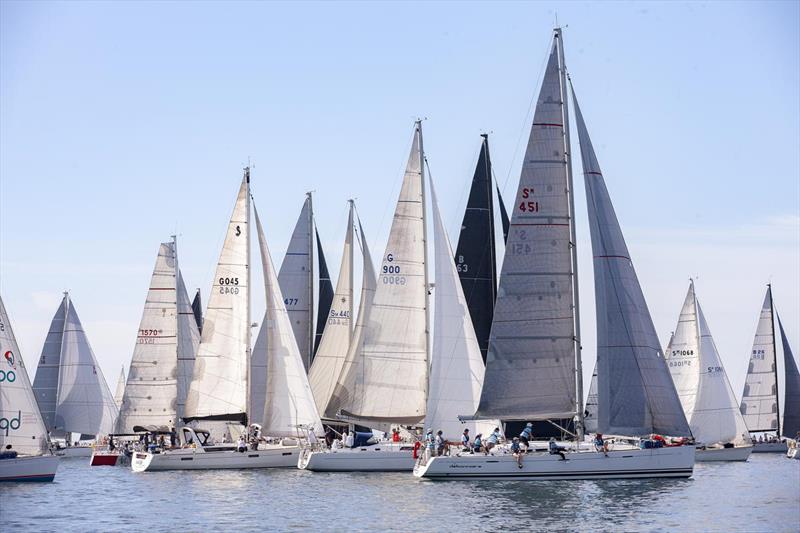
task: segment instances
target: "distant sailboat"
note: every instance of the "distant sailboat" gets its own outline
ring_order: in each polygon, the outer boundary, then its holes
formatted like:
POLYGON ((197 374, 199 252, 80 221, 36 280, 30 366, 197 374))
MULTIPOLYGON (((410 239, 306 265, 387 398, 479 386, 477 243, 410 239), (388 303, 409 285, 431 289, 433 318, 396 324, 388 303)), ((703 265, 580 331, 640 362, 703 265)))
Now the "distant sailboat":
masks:
POLYGON ((281 291, 284 295, 284 303, 288 311, 295 336, 306 369, 310 368, 322 330, 318 325, 315 329, 314 311, 315 307, 314 294, 315 271, 319 271, 319 300, 317 324, 321 322, 323 328, 330 308, 333 289, 322 249, 314 222, 312 197, 308 192, 278 275, 281 291), (319 269, 315 269, 315 236, 317 244, 316 254, 319 262, 319 269))
POLYGON ((122 365, 120 375, 118 378, 114 396, 114 401, 118 409, 120 408, 123 400, 124 392, 126 382, 125 369, 122 365))
MULTIPOLYGON (((783 424, 781 424, 777 347, 774 323, 777 316, 773 301, 771 285, 768 285, 761 311, 750 356, 740 410, 751 433, 768 433, 778 437, 796 438, 800 428, 800 374, 782 325, 778 317, 783 351, 783 367, 785 380, 783 424)), ((787 452, 787 446, 785 442, 755 442, 753 452, 758 453, 770 452, 783 453, 787 452)))
MULTIPOLYGON (((98 364, 69 295, 65 292, 64 297, 51 323, 39 362, 33 388, 47 428, 53 436, 62 437, 69 441, 72 433, 80 433, 84 439, 112 433, 118 412, 113 396, 98 364)), ((83 449, 65 450, 66 455, 90 456, 91 448, 79 447, 83 449)))
POLYGON ((5 447, 9 446, 16 456, 0 458, 0 482, 33 481, 53 481, 60 460, 49 452, 48 434, 37 403, 4 303, 0 297, 0 351, 3 355, 0 361, 0 419, 6 421, 4 431, 0 431, 0 453, 8 454, 5 447))
POLYGON ((665 352, 667 362, 693 436, 699 447, 696 456, 696 461, 745 461, 750 455, 752 448, 747 428, 741 414, 734 394, 695 292, 694 282, 691 281, 679 318, 678 323, 665 352))

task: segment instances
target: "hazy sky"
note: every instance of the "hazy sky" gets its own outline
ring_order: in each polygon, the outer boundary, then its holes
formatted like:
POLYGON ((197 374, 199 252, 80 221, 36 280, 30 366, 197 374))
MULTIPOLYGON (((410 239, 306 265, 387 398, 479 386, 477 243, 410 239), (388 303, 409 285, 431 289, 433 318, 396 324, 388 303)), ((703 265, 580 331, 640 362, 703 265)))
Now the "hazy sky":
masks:
MULTIPOLYGON (((31 374, 63 289, 68 289, 113 391, 120 366, 129 362, 158 244, 177 232, 181 266, 188 286, 207 294, 244 163, 253 161, 253 189, 276 262, 280 263, 306 191, 314 190, 318 227, 335 279, 346 222, 347 199, 355 196, 376 261, 382 253, 416 117, 424 117, 425 147, 451 237, 455 244, 482 133, 489 130, 495 174, 506 196, 514 197, 529 124, 531 100, 538 91, 555 19, 555 3, 236 3, 0 2, 0 288, 31 374)), ((800 348, 800 11, 797 2, 559 3, 557 19, 564 26, 566 61, 660 337, 665 344, 677 320, 690 275, 698 277, 697 292, 738 397, 766 283, 773 281, 776 303, 796 353, 800 348)), ((586 373, 590 374, 595 356, 594 299, 585 199, 578 165, 576 169, 581 291, 586 373)), ((254 317, 262 314, 263 293, 254 291, 254 317)))

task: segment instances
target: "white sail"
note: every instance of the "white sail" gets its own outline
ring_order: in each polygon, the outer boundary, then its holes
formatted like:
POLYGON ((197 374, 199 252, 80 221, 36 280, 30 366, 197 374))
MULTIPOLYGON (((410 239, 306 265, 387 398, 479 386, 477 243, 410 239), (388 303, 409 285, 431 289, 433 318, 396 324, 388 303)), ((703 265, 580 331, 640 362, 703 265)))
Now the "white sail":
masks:
POLYGON ((757 432, 778 430, 778 408, 775 338, 772 302, 771 287, 768 287, 763 303, 752 347, 740 410, 750 431, 757 432))
POLYGON ((64 325, 58 389, 58 397, 55 416, 55 427, 63 431, 79 433, 86 435, 105 435, 113 432, 113 428, 118 412, 114 399, 95 357, 69 295, 65 295, 66 319, 64 325))
POLYGON ((246 419, 248 366, 250 350, 249 317, 249 169, 246 169, 238 194, 218 263, 203 324, 203 330, 195 361, 192 380, 186 404, 185 420, 201 419, 238 421, 244 423, 246 419))
POLYGON ((390 423, 418 423, 424 420, 428 378, 426 257, 423 175, 421 153, 421 125, 417 122, 413 141, 385 253, 383 257, 377 286, 358 348, 362 358, 360 376, 356 378, 349 409, 343 408, 343 415, 366 421, 390 423))
POLYGON ((200 333, 197 320, 179 267, 177 273, 178 277, 177 290, 177 351, 177 419, 180 420, 184 416, 186 400, 192 378, 195 358, 200 342, 200 333))
POLYGON ((48 449, 47 429, 41 416, 28 374, 15 337, 2 298, 0 298, 0 351, 3 355, 0 361, 0 419, 7 421, 6 428, 0 428, 0 451, 9 445, 21 455, 40 455, 48 449))
POLYGON ((58 397, 58 389, 62 344, 67 305, 67 299, 64 298, 52 318, 39 359, 33 385, 34 394, 46 427, 51 436, 63 436, 64 432, 55 428, 55 415, 58 397))
POLYGON ((262 424, 262 430, 265 435, 277 437, 298 435, 298 426, 313 427, 317 433, 321 434, 323 430, 300 353, 292 331, 289 318, 257 211, 255 217, 264 276, 266 293, 266 317, 262 325, 262 330, 266 330, 266 352, 267 370, 266 396, 262 424))
POLYGON ((691 424, 691 420, 695 407, 699 387, 701 362, 700 355, 700 338, 696 307, 694 287, 691 283, 685 298, 679 317, 677 325, 665 352, 665 357, 685 414, 694 435, 694 428, 691 424))
POLYGON ((598 429, 598 404, 597 365, 595 364, 587 398, 585 405, 584 416, 584 429, 586 433, 595 433, 598 429))
POLYGON ((114 396, 114 400, 116 405, 119 410, 122 404, 126 382, 126 379, 124 366, 122 366, 120 374, 118 379, 114 396))
POLYGON ((305 201, 291 238, 286 254, 280 268, 278 276, 281 291, 284 296, 284 303, 289 315, 295 337, 306 369, 310 366, 314 338, 312 313, 313 305, 313 226, 311 206, 311 196, 309 192, 305 201))
POLYGON ((354 229, 353 206, 351 201, 340 270, 335 292, 323 334, 309 373, 309 379, 319 414, 325 414, 338 379, 341 375, 345 360, 350 347, 352 333, 353 311, 353 233, 354 229))
POLYGON ((433 215, 434 259, 435 264, 433 342, 429 387, 426 411, 425 426, 436 431, 441 430, 446 438, 454 440, 468 427, 474 435, 481 432, 489 432, 499 423, 495 421, 469 422, 465 424, 459 421, 459 415, 473 414, 477 409, 483 383, 484 367, 479 346, 459 277, 453 258, 452 248, 443 223, 432 181, 431 182, 431 199, 433 215))

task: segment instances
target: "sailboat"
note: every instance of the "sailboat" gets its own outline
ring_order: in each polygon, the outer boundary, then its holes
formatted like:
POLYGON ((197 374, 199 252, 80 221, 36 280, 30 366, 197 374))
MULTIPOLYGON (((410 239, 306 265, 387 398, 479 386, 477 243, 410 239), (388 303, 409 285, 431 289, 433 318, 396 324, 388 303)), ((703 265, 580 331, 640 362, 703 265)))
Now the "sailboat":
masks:
POLYGON ((690 280, 689 288, 674 332, 665 352, 667 362, 693 436, 697 444, 696 461, 746 461, 752 450, 749 434, 717 349, 695 292, 694 281, 690 280))
POLYGON ((114 399, 93 352, 69 294, 66 292, 52 321, 42 351, 33 385, 33 389, 47 429, 51 437, 64 438, 66 446, 55 453, 69 457, 89 457, 93 451, 90 446, 70 446, 72 433, 80 433, 83 441, 112 433, 118 412, 114 399))
MULTIPOLYGON (((428 389, 429 353, 429 297, 422 133, 421 122, 416 121, 413 140, 379 276, 376 281, 363 232, 361 236, 364 256, 364 280, 362 286, 361 304, 349 350, 323 417, 386 430, 391 426, 417 426, 424 421, 428 389)), ((413 445, 409 443, 382 443, 331 450, 305 450, 298 464, 298 468, 318 471, 410 471, 413 467, 413 445)))
POLYGON ((740 409, 746 423, 751 433, 762 433, 775 435, 772 442, 759 442, 754 439, 753 453, 787 453, 787 442, 780 440, 780 436, 797 439, 800 428, 800 374, 782 325, 774 306, 771 285, 768 284, 757 327, 751 352, 740 409), (778 360, 775 327, 776 316, 778 321, 782 341, 784 381, 785 387, 783 420, 781 424, 778 360))
POLYGON ((178 265, 176 239, 160 244, 137 334, 136 340, 115 432, 121 434, 133 432, 136 426, 163 426, 174 429, 182 418, 200 335, 182 275, 178 265))
POLYGON ((333 298, 333 289, 325 258, 314 220, 312 194, 308 192, 278 275, 278 279, 286 308, 289 313, 294 334, 303 359, 305 368, 309 369, 321 339, 333 298), (319 281, 316 326, 314 317, 315 303, 314 292, 315 272, 318 272, 319 281), (315 269, 315 256, 319 267, 315 269))
POLYGON ((37 481, 53 481, 58 467, 59 458, 50 452, 47 431, 34 394, 4 303, 0 297, 0 351, 3 355, 0 361, 0 482, 37 481), (8 453, 7 446, 10 446, 13 453, 8 453))
MULTIPOLYGON (((556 29, 534 116, 510 224, 491 332, 483 387, 477 412, 462 419, 554 420, 574 417, 578 443, 583 440, 582 382, 577 264, 566 79, 561 30, 556 29)), ((594 260, 598 340, 598 429, 607 434, 636 438, 656 432, 677 437, 691 434, 660 349, 651 319, 573 92, 585 179, 594 260)), ((505 448, 491 455, 456 454, 419 461, 413 470, 416 477, 443 479, 475 478, 580 479, 660 477, 688 477, 692 475, 695 449, 690 446, 635 448, 621 445, 606 453, 569 451, 563 461, 559 455, 529 452, 520 464, 505 448)))
POLYGON ((126 381, 125 370, 124 366, 122 366, 115 390, 114 397, 114 401, 118 409, 120 408, 122 403, 126 381))
POLYGON ((183 448, 163 450, 158 453, 134 453, 132 469, 137 472, 157 470, 296 467, 300 449, 297 440, 289 437, 300 435, 301 427, 322 431, 297 345, 292 334, 289 319, 278 284, 257 212, 255 216, 267 297, 267 309, 262 327, 266 340, 261 354, 258 342, 251 358, 250 283, 250 171, 246 167, 217 267, 196 359, 183 420, 194 425, 179 428, 183 448), (250 423, 259 425, 273 440, 241 453, 231 444, 213 442, 211 432, 240 432, 250 423), (261 401, 265 402, 260 418, 249 417, 252 397, 247 390, 252 386, 249 376, 254 370, 266 372, 267 378, 261 401), (212 430, 198 428, 197 424, 211 425, 212 430))

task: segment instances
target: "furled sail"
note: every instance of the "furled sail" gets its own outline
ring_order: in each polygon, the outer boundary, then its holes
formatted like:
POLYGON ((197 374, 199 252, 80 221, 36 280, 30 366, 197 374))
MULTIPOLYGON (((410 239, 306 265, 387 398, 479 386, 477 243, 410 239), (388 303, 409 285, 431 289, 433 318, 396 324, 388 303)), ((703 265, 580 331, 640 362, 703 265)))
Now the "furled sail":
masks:
POLYGON ((497 282, 495 252, 495 236, 491 165, 488 143, 488 135, 484 134, 467 204, 463 219, 455 257, 456 266, 475 332, 479 343, 482 360, 485 361, 493 317, 497 282))
POLYGON ((266 395, 262 425, 262 430, 265 435, 277 437, 299 435, 299 426, 312 427, 319 435, 323 431, 303 362, 294 337, 275 271, 257 211, 255 217, 264 276, 266 295, 266 318, 262 325, 262 329, 266 329, 266 379, 266 395))
POLYGON ((431 181, 431 199, 433 215, 434 255, 435 270, 433 346, 431 356, 430 380, 426 411, 425 427, 442 430, 445 437, 454 440, 465 428, 469 428, 473 435, 483 431, 491 431, 497 421, 468 422, 464 424, 459 421, 459 415, 475 413, 483 384, 484 367, 479 344, 470 311, 462 286, 464 279, 453 260, 452 250, 440 212, 434 188, 431 181))
POLYGON ((9 445, 21 455, 40 455, 48 449, 47 430, 38 407, 36 398, 3 302, 0 297, 0 351, 3 355, 0 361, 0 419, 7 421, 7 425, 0 433, 0 450, 4 450, 9 445))
POLYGON ((758 322, 750 357, 740 408, 746 423, 751 432, 775 431, 779 430, 778 411, 776 357, 771 287, 768 286, 758 322))
POLYGON ((351 201, 341 265, 335 292, 328 315, 323 320, 324 331, 308 376, 319 414, 325 414, 338 379, 341 375, 345 359, 349 350, 352 332, 353 312, 353 253, 354 207, 351 201))
POLYGON ((313 349, 313 320, 312 315, 313 301, 313 285, 314 281, 313 270, 313 225, 311 201, 311 195, 308 193, 294 230, 285 256, 280 268, 278 278, 285 305, 289 315, 296 340, 299 349, 306 369, 310 366, 313 349))
POLYGON ((581 113, 573 92, 586 190, 594 266, 597 331, 598 414, 598 430, 604 433, 635 436, 656 433, 677 436, 689 436, 690 432, 681 404, 664 358, 650 314, 645 300, 581 113))
POLYGON ((202 333, 202 325, 203 321, 202 314, 202 308, 201 293, 199 287, 192 301, 191 306, 195 319, 197 327, 199 332, 202 333))
POLYGON ((317 255, 319 266, 318 302, 315 338, 314 343, 314 350, 312 356, 312 362, 318 350, 326 325, 334 296, 334 291, 330 275, 325 258, 318 231, 315 229, 316 242, 317 246, 317 255))
POLYGON ((249 169, 246 169, 238 194, 216 270, 208 303, 203 330, 194 365, 193 376, 186 403, 185 420, 203 419, 237 421, 246 424, 248 362, 250 353, 249 282, 249 203, 249 169))
POLYGON ((484 385, 476 417, 512 420, 537 420, 572 417, 576 411, 576 355, 572 249, 567 160, 565 150, 565 105, 559 68, 558 37, 553 44, 536 106, 511 218, 490 336, 484 385))
POLYGON ((66 310, 61 355, 57 401, 55 416, 55 427, 62 431, 80 433, 86 435, 105 435, 113 432, 113 425, 118 415, 118 411, 111 392, 93 352, 79 318, 67 293, 63 305, 66 310))
POLYGON ((800 372, 791 350, 788 340, 781 321, 778 315, 778 322, 781 335, 784 358, 785 382, 785 398, 783 414, 782 435, 789 438, 797 439, 800 429, 800 372))
POLYGON ((38 363, 37 369, 33 384, 33 388, 39 408, 48 432, 53 436, 63 436, 64 432, 55 429, 55 415, 57 402, 61 355, 67 301, 66 294, 51 321, 38 363))
POLYGON ((693 282, 689 287, 676 329, 666 353, 666 359, 693 435, 698 443, 709 445, 733 442, 737 444, 749 444, 749 433, 738 407, 736 399, 696 295, 693 282))
POLYGON ((421 123, 415 125, 414 137, 385 253, 383 257, 377 287, 356 348, 362 358, 360 371, 350 395, 351 404, 342 410, 342 415, 360 420, 377 422, 414 424, 424 420, 428 379, 426 245, 421 123))
POLYGON ((118 409, 120 409, 122 404, 124 393, 126 381, 125 370, 123 365, 120 373, 117 383, 114 396, 114 401, 118 409))

